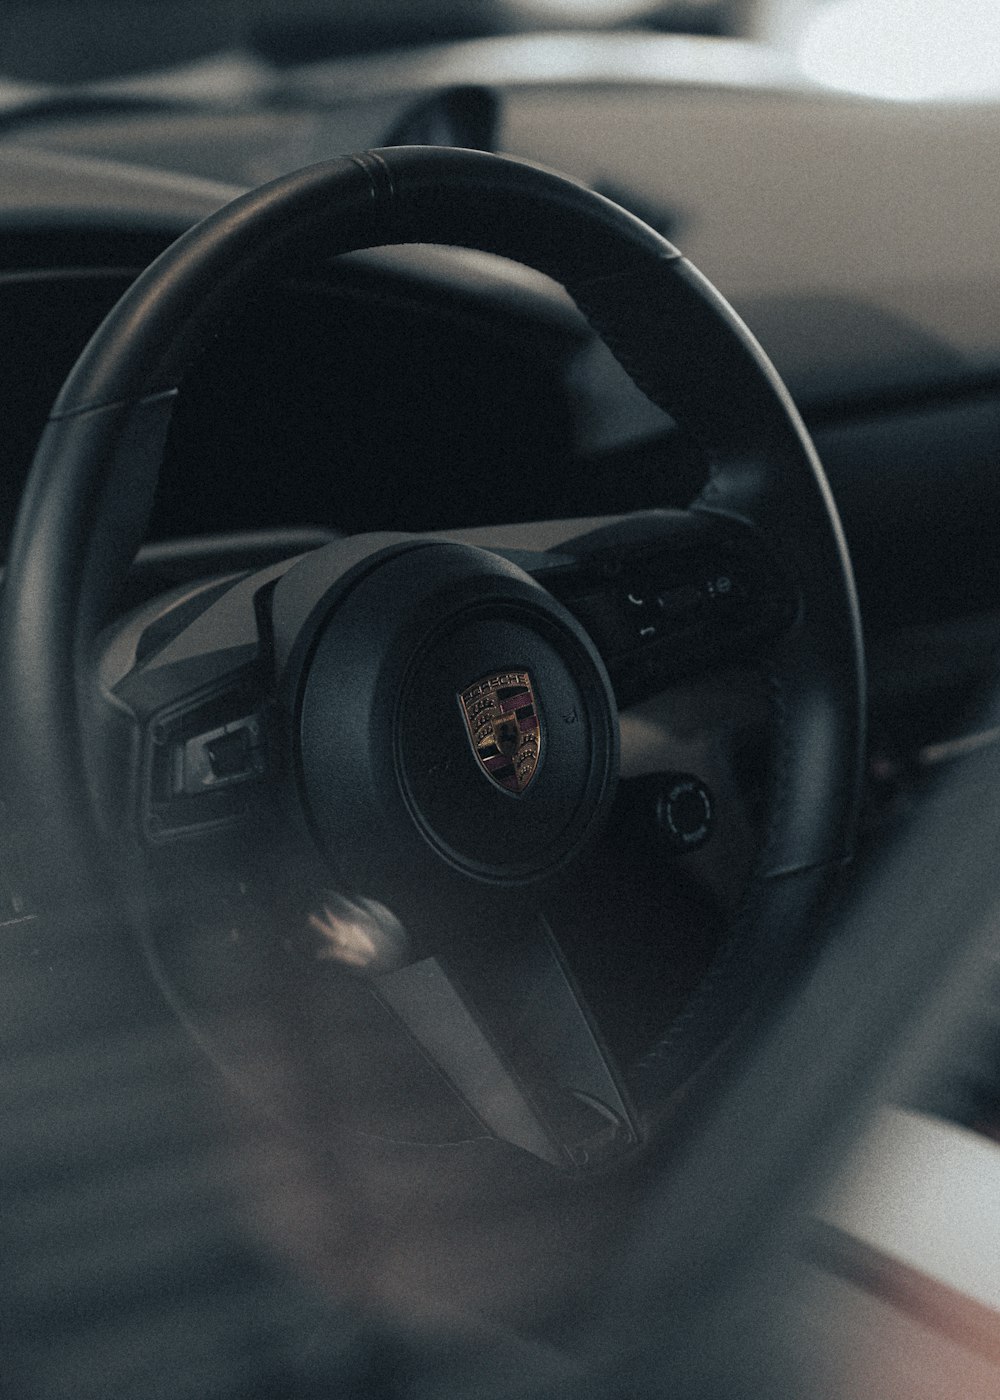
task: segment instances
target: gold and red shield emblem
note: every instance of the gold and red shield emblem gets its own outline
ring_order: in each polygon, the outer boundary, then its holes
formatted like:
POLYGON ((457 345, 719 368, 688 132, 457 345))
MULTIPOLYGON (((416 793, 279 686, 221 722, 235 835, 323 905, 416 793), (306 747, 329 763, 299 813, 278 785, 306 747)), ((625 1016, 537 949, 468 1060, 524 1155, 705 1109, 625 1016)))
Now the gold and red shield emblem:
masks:
POLYGON ((459 693, 459 699, 473 750, 483 772, 497 787, 514 794, 521 794, 531 782, 537 770, 541 751, 542 732, 531 678, 527 671, 511 669, 482 678, 459 693))

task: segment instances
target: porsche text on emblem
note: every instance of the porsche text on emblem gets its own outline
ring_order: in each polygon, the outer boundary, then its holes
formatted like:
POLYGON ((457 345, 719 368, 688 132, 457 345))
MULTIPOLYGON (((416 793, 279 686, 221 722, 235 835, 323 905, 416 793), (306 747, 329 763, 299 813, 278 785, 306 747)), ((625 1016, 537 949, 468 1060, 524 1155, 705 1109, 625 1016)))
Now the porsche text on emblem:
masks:
POLYGON ((511 670, 489 675, 460 691, 459 698, 473 750, 483 771, 495 785, 508 792, 519 794, 528 786, 536 772, 541 752, 542 735, 532 682, 527 670, 511 670))

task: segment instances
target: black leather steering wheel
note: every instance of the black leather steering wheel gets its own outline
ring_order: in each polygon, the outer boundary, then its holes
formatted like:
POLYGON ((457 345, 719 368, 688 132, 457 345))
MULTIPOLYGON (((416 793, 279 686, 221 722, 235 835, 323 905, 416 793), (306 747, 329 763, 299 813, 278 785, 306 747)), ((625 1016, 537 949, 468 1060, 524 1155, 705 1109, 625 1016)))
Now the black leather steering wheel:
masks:
MULTIPOLYGON (((811 913, 853 845, 864 733, 864 665, 853 577, 834 505, 807 433, 773 367, 725 301, 670 244, 616 205, 559 176, 514 160, 465 151, 398 147, 337 160, 290 175, 236 201, 183 236, 140 277, 98 330, 63 387, 39 446, 10 547, 0 629, 0 691, 5 695, 5 786, 49 889, 75 899, 109 858, 148 892, 221 868, 237 872, 240 891, 267 850, 282 873, 269 927, 256 944, 255 995, 273 988, 273 915, 306 921, 295 891, 315 892, 313 929, 335 960, 366 969, 365 991, 419 1049, 444 1086, 428 1140, 497 1139, 570 1172, 628 1157, 653 1116, 772 991, 799 957, 811 913), (116 620, 115 601, 147 525, 177 386, 201 349, 259 287, 348 250, 418 242, 474 247, 525 263, 560 281, 639 386, 697 436, 711 461, 710 484, 686 512, 649 512, 534 552, 487 549, 431 536, 358 536, 256 573, 205 582, 116 620), (539 911, 590 852, 615 800, 619 707, 662 691, 672 680, 741 658, 760 670, 772 701, 776 732, 766 830, 755 873, 726 938, 684 1010, 630 1073, 613 1062, 539 911), (650 595, 638 627, 623 602, 623 582, 639 579, 650 595), (707 602, 699 579, 724 577, 727 586, 707 602)), ((184 976, 157 944, 161 972, 171 983, 184 976)))

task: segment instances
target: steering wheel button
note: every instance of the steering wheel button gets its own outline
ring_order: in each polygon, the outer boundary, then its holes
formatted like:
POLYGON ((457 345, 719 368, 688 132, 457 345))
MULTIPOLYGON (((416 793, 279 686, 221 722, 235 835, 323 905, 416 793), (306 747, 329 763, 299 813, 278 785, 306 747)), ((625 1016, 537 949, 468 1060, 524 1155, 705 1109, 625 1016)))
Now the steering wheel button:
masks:
POLYGON ((650 609, 650 597, 644 588, 634 582, 625 586, 620 593, 620 600, 626 615, 633 624, 637 618, 647 615, 646 614, 650 609))
POLYGON ((211 772, 215 779, 222 780, 243 775, 251 768, 251 750, 248 730, 244 727, 236 731, 225 734, 206 744, 206 751, 211 772))
POLYGON ((621 590, 619 601, 625 624, 627 644, 647 645, 658 640, 660 632, 660 620, 652 597, 645 589, 634 582, 621 590))
POLYGON ((264 770, 263 756, 259 747, 260 725, 255 717, 235 721, 189 739, 180 746, 174 764, 174 795, 192 796, 256 776, 264 770))
POLYGON ((656 803, 657 827, 671 849, 679 853, 695 850, 707 842, 712 833, 714 822, 714 802, 707 786, 696 777, 689 774, 674 774, 663 777, 656 803))
POLYGON ((702 592, 709 605, 717 609, 739 607, 747 600, 748 592, 741 577, 730 569, 719 569, 707 574, 702 585, 702 592))

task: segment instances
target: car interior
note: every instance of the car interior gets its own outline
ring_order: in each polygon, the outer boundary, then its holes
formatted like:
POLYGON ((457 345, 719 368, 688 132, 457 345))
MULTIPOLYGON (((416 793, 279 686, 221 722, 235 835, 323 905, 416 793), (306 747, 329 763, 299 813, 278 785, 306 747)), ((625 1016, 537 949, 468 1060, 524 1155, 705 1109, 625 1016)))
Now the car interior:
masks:
POLYGON ((901 102, 827 88, 690 5, 682 22, 604 31, 474 23, 365 49, 318 47, 315 18, 160 73, 0 91, 0 390, 3 396, 0 840, 4 1380, 14 1397, 994 1395, 1000 1296, 989 1221, 1000 1191, 995 922, 1000 582, 991 552, 1000 510, 1000 280, 996 278, 997 100, 901 102))

